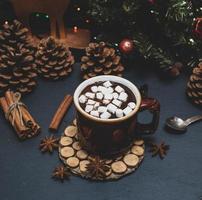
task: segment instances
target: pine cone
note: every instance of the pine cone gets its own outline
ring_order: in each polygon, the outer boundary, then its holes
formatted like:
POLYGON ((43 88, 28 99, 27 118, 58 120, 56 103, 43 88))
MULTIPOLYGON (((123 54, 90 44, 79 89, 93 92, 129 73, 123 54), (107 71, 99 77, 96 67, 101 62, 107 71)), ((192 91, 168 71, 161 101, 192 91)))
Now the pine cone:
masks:
POLYGON ((202 106, 202 62, 198 64, 198 66, 193 69, 193 72, 187 85, 187 93, 188 97, 192 100, 192 102, 198 105, 202 106))
POLYGON ((88 47, 86 49, 86 55, 81 58, 81 62, 82 62, 81 68, 82 74, 84 79, 86 79, 97 76, 98 75, 113 75, 122 76, 122 74, 124 70, 124 68, 120 62, 121 59, 120 56, 116 55, 115 49, 111 47, 109 47, 106 43, 102 42, 98 43, 90 43, 88 47))
POLYGON ((22 24, 16 20, 14 20, 13 23, 4 25, 2 32, 0 32, 0 89, 2 94, 9 89, 23 93, 27 93, 31 92, 36 85, 36 81, 35 79, 37 75, 36 70, 36 66, 34 62, 34 54, 35 50, 29 41, 28 29, 24 28, 22 24))
POLYGON ((71 53, 69 49, 63 45, 63 44, 51 37, 44 39, 40 42, 38 50, 36 54, 36 60, 38 72, 42 77, 49 79, 56 80, 64 77, 69 75, 70 74, 72 70, 72 66, 74 63, 74 58, 71 53))

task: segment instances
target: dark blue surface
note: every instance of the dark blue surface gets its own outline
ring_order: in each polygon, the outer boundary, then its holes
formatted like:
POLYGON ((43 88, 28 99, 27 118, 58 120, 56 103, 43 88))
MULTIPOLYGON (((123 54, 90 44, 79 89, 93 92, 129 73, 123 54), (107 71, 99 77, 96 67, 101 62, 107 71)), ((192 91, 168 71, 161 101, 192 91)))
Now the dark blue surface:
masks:
MULTIPOLYGON (((43 132, 37 137, 23 142, 19 142, 15 134, 5 120, 2 113, 0 116, 0 200, 53 200, 57 199, 76 200, 141 200, 198 200, 202 199, 202 123, 198 123, 190 127, 186 135, 174 135, 168 134, 163 130, 164 122, 166 118, 175 114, 185 118, 202 112, 190 104, 185 97, 185 90, 187 79, 182 76, 177 80, 169 82, 161 81, 154 75, 140 76, 131 69, 126 72, 125 77, 138 85, 148 83, 150 96, 158 98, 161 104, 161 114, 160 125, 157 132, 150 139, 159 142, 163 140, 170 145, 170 150, 166 158, 162 162, 158 157, 152 158, 150 154, 146 152, 145 158, 141 166, 136 172, 117 181, 109 182, 91 182, 79 177, 72 176, 70 180, 63 183, 55 181, 50 178, 52 171, 56 165, 60 164, 57 152, 52 155, 46 154, 41 154, 38 148, 41 138, 44 138, 48 133, 48 127, 52 116, 56 108, 65 95, 69 93, 73 94, 74 90, 80 82, 79 73, 79 65, 75 65, 74 70, 71 76, 63 81, 56 82, 40 81, 36 90, 31 94, 22 99, 30 109, 31 113, 40 123, 43 132)), ((60 127, 59 132, 55 135, 60 136, 63 130, 73 118, 73 107, 71 109, 60 127)))

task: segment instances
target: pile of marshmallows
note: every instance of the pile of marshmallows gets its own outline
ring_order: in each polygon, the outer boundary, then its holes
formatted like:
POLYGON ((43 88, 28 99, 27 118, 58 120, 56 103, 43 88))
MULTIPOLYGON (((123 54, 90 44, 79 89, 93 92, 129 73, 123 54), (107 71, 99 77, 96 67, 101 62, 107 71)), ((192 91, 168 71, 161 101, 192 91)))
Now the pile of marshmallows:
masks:
POLYGON ((111 88, 112 84, 109 80, 103 83, 103 85, 95 86, 95 85, 91 87, 91 92, 87 92, 79 97, 79 101, 81 104, 85 104, 85 112, 86 112, 95 117, 103 119, 109 119, 112 115, 112 114, 119 118, 127 115, 134 110, 136 106, 135 102, 129 102, 125 108, 121 110, 121 106, 123 102, 127 102, 128 98, 128 95, 122 87, 118 85, 117 84, 115 88, 111 88))

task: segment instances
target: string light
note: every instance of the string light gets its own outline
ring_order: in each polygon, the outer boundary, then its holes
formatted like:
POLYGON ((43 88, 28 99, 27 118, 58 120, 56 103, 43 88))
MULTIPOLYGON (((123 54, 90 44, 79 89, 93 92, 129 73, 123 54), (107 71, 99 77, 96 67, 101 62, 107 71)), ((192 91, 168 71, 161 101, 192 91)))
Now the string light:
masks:
POLYGON ((87 19, 86 18, 86 23, 87 23, 91 22, 87 19))
POLYGON ((79 7, 77 7, 77 11, 80 11, 82 9, 79 7))
POLYGON ((5 21, 4 24, 7 25, 8 25, 8 21, 5 21))
POLYGON ((73 32, 76 32, 74 33, 78 32, 78 27, 76 26, 73 27, 73 32))
POLYGON ((44 16, 48 19, 50 17, 47 15, 44 16))

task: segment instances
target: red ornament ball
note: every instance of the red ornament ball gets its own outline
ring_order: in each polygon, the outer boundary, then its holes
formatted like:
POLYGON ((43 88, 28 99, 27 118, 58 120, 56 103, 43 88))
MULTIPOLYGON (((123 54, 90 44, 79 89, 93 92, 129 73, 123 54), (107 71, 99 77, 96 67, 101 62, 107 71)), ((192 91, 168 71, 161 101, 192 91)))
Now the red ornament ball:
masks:
POLYGON ((195 20, 194 31, 195 35, 200 39, 202 39, 202 18, 198 18, 195 20))
POLYGON ((126 53, 127 54, 132 52, 134 48, 134 44, 132 40, 128 39, 124 39, 120 42, 119 47, 119 48, 122 53, 126 53))

